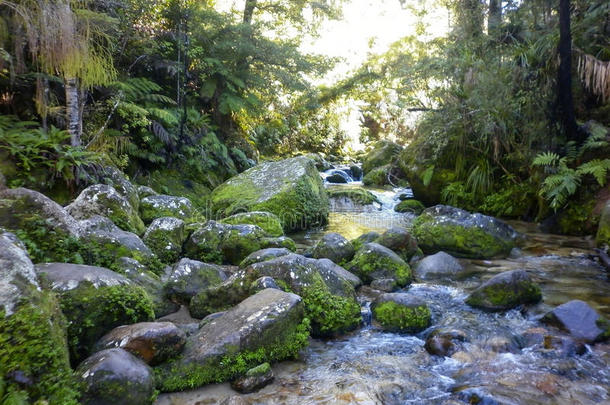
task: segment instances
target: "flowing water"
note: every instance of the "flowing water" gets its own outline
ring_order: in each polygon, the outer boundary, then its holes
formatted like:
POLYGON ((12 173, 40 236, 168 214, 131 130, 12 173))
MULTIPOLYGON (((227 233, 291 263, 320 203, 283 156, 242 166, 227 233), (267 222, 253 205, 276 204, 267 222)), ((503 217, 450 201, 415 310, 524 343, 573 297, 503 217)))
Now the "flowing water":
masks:
MULTIPOLYGON (((434 327, 463 331, 468 338, 451 357, 431 356, 424 348, 426 331, 416 335, 406 335, 383 332, 370 323, 369 299, 365 289, 360 293, 365 321, 362 328, 346 336, 329 341, 313 339, 298 361, 284 362, 273 366, 275 382, 256 393, 239 396, 243 404, 458 404, 469 403, 492 404, 610 404, 610 344, 581 346, 561 337, 561 332, 553 331, 560 343, 529 345, 524 344, 526 332, 539 327, 538 318, 552 307, 572 299, 583 299, 605 316, 610 318, 610 285, 607 274, 591 257, 591 242, 583 238, 563 237, 538 233, 534 225, 516 222, 512 226, 529 236, 522 251, 505 260, 481 261, 461 261, 471 270, 465 279, 412 284, 406 291, 426 301, 431 309, 434 327), (544 301, 528 311, 513 310, 505 313, 485 313, 463 304, 465 298, 478 284, 499 272, 515 268, 528 269, 542 288, 544 301)), ((311 246, 325 232, 338 232, 350 239, 372 230, 381 231, 392 226, 410 226, 413 216, 394 213, 393 208, 403 190, 372 190, 381 202, 373 207, 335 205, 327 227, 294 236, 302 249, 311 246)), ((226 384, 215 384, 193 391, 159 396, 158 405, 215 404, 237 394, 226 384)), ((350 187, 361 187, 361 183, 350 183, 350 187)))

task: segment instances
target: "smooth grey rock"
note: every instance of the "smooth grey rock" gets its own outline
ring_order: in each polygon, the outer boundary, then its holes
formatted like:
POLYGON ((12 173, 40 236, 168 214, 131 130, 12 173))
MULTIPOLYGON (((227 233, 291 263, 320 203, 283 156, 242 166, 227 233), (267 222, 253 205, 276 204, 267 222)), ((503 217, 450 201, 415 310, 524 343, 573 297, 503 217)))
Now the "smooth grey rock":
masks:
POLYGON ((377 280, 373 280, 370 284, 370 287, 377 290, 385 292, 392 292, 398 289, 399 288, 397 284, 395 279, 375 279, 377 280))
POLYGON ((32 290, 40 291, 40 286, 38 282, 34 266, 24 248, 13 234, 6 232, 0 233, 0 308, 4 310, 4 316, 7 317, 14 313, 21 300, 26 299, 31 295, 32 290))
POLYGON ((127 278, 117 273, 105 268, 93 266, 64 263, 46 263, 35 265, 36 273, 50 283, 50 289, 62 292, 72 290, 77 288, 83 283, 89 283, 97 288, 121 285, 130 285, 131 283, 127 278))
POLYGON ((568 332, 575 339, 590 343, 604 339, 604 333, 606 334, 605 338, 610 337, 610 323, 598 324, 602 319, 598 313, 585 302, 580 300, 572 300, 556 307, 542 318, 542 322, 556 326, 568 332), (600 326, 604 326, 603 330, 600 326))
POLYGON ((289 255, 294 253, 286 248, 268 248, 256 251, 250 254, 240 263, 240 267, 244 268, 252 264, 269 260, 279 257, 289 255))
POLYGON ((276 283, 274 279, 270 277, 266 276, 262 277, 261 277, 253 282, 253 284, 251 288, 252 292, 255 293, 263 290, 268 288, 277 289, 281 289, 276 283))
POLYGON ((109 253, 112 248, 114 256, 123 256, 141 260, 151 258, 155 255, 148 246, 134 233, 122 230, 109 219, 98 215, 94 215, 87 219, 79 221, 82 231, 82 240, 102 246, 104 250, 109 253))
POLYGON ((404 260, 408 262, 412 257, 420 253, 416 239, 404 228, 400 227, 392 227, 379 236, 374 242, 391 250, 401 257, 404 260))
POLYGON ((442 251, 426 257, 419 261, 415 269, 415 274, 419 279, 426 280, 433 279, 439 277, 455 277, 465 270, 464 268, 456 258, 442 251))
POLYGON ((173 266, 172 270, 164 288, 168 297, 174 301, 188 305, 192 297, 200 291, 212 286, 221 284, 227 277, 221 266, 201 262, 187 258, 183 258, 173 266))
POLYGON ((317 243, 312 252, 313 257, 317 259, 326 258, 338 264, 351 260, 355 253, 354 247, 352 245, 348 240, 338 233, 327 233, 317 243))

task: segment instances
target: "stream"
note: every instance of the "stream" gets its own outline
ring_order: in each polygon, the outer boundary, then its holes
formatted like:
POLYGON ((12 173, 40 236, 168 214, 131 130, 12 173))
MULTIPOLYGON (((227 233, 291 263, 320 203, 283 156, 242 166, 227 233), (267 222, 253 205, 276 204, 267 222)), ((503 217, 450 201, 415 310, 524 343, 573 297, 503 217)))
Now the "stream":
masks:
MULTIPOLYGON (((366 287, 359 291, 365 322, 362 328, 338 339, 328 340, 312 339, 309 347, 303 351, 300 359, 273 365, 276 381, 256 393, 239 396, 227 383, 209 385, 193 391, 159 395, 156 405, 218 404, 232 396, 234 404, 485 404, 610 404, 610 343, 580 346, 566 339, 555 345, 524 345, 526 332, 541 326, 536 320, 552 307, 573 299, 583 299, 605 317, 610 317, 610 300, 608 274, 591 257, 592 242, 584 238, 566 237, 539 233, 534 223, 510 222, 514 228, 528 236, 521 251, 504 260, 479 261, 460 260, 470 270, 464 279, 411 284, 405 290, 428 303, 433 317, 432 327, 463 331, 468 338, 451 357, 432 356, 424 348, 426 331, 414 336, 383 332, 370 323, 369 301, 366 287), (470 307, 463 302, 469 292, 497 273, 516 268, 529 270, 542 289, 544 301, 526 312, 514 310, 503 313, 486 313, 470 307)), ((381 190, 369 189, 380 200, 371 207, 332 203, 329 224, 322 229, 292 235, 301 250, 313 246, 324 233, 337 232, 351 240, 370 230, 381 232, 392 226, 409 227, 415 216, 393 212, 400 194, 409 193, 408 189, 381 190)), ((327 185, 327 187, 363 187, 360 182, 351 181, 344 185, 327 185)), ((553 330, 561 341, 561 332, 553 330)))

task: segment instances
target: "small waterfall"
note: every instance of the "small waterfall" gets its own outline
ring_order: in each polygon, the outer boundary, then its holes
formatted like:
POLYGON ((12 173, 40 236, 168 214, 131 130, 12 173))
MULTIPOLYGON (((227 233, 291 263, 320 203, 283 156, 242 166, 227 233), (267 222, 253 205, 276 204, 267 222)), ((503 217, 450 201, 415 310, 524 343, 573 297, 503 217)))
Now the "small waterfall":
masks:
POLYGON ((362 303, 361 310, 362 324, 365 328, 370 326, 372 321, 371 301, 365 301, 362 303))
POLYGON ((359 166, 351 165, 353 166, 337 166, 320 174, 326 183, 335 184, 349 184, 358 183, 361 181, 362 175, 359 166))

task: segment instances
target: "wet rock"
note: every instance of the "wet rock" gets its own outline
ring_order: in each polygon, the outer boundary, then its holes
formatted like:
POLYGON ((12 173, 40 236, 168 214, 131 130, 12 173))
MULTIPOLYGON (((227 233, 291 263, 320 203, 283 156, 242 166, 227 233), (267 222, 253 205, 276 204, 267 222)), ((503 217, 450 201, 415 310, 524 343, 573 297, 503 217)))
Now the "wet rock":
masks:
POLYGON ((353 258, 355 251, 351 243, 341 235, 337 233, 328 233, 321 238, 315 246, 312 252, 313 257, 317 259, 324 258, 329 259, 335 263, 339 264, 350 261, 353 258))
POLYGON ((150 187, 146 186, 138 186, 137 188, 138 194, 140 199, 146 198, 146 197, 159 195, 159 193, 158 193, 150 187))
POLYGON ((22 299, 26 299, 33 294, 37 295, 40 290, 40 288, 34 266, 20 241, 13 234, 6 232, 0 232, 0 309, 5 317, 12 315, 15 311, 19 303, 22 299))
POLYGON ((286 248, 268 248, 266 249, 262 249, 254 252, 249 255, 240 263, 240 267, 244 268, 252 264, 269 260, 274 259, 278 257, 284 256, 294 253, 286 248))
POLYGON ((504 336, 492 336, 484 341, 482 347, 486 349, 490 350, 496 353, 519 353, 519 346, 516 339, 510 337, 504 336))
POLYGON ((279 237, 268 237, 262 238, 261 243, 261 249, 276 248, 282 248, 290 250, 292 252, 296 252, 297 248, 296 244, 293 239, 285 236, 279 237))
POLYGON ((303 156, 274 162, 262 163, 232 178, 214 190, 211 196, 214 211, 224 216, 228 216, 242 211, 266 211, 277 215, 281 221, 285 231, 291 231, 311 228, 327 222, 329 207, 328 198, 320 177, 312 160, 303 156))
POLYGON ((180 354, 186 342, 186 334, 172 323, 168 322, 144 322, 136 324, 120 326, 114 329, 102 337, 95 345, 94 351, 99 351, 114 348, 121 348, 140 358, 148 364, 153 365, 159 364, 180 354))
POLYGON ((274 279, 270 277, 266 276, 262 277, 261 277, 254 281, 251 287, 251 291, 254 293, 261 291, 268 288, 277 289, 281 289, 276 283, 274 279))
POLYGON ((392 292, 398 289, 399 287, 395 279, 378 279, 374 280, 370 283, 370 287, 377 290, 385 292, 392 292))
POLYGON ((459 276, 464 270, 464 268, 456 258, 442 251, 427 257, 419 261, 415 269, 415 273, 418 279, 427 280, 442 277, 446 277, 453 278, 459 276))
POLYGON ((199 330, 201 321, 192 317, 189 312, 188 308, 185 306, 181 306, 178 311, 164 316, 156 320, 156 322, 171 322, 183 331, 189 336, 195 333, 199 330))
POLYGON ((568 357, 576 355, 582 355, 586 353, 587 349, 584 343, 577 341, 572 338, 563 336, 557 336, 553 334, 548 330, 544 328, 531 328, 523 332, 519 337, 519 343, 522 348, 531 347, 535 348, 544 354, 549 354, 560 357, 568 357))
POLYGON ((380 245, 384 246, 398 254, 403 260, 408 261, 413 257, 423 255, 419 248, 416 240, 405 228, 397 227, 392 227, 379 236, 374 242, 380 245))
POLYGON ((172 263, 181 257, 182 247, 188 235, 186 231, 184 222, 178 218, 168 217, 162 217, 154 220, 147 229, 143 237, 143 240, 163 263, 172 263))
POLYGON ((364 209, 367 207, 373 208, 372 203, 379 203, 377 197, 369 191, 362 188, 348 187, 332 187, 327 190, 333 210, 352 210, 360 208, 364 209))
POLYGON ((513 401, 509 402, 502 401, 496 398, 479 388, 463 387, 456 391, 459 393, 457 395, 460 400, 465 401, 470 404, 483 405, 514 405, 513 401))
POLYGON ((250 403, 239 395, 234 395, 229 397, 228 397, 221 402, 220 405, 250 405, 250 403))
POLYGON ((405 286, 411 283, 411 270, 408 264, 395 253, 389 249, 376 243, 366 243, 357 251, 353 260, 345 266, 349 269, 349 271, 361 278, 364 283, 369 283, 374 280, 379 279, 394 279, 399 286, 405 286))
POLYGON ((460 346, 460 343, 464 342, 468 339, 464 331, 458 330, 437 329, 430 333, 427 338, 424 346, 427 352, 432 355, 441 356, 450 356, 457 352, 460 346))
POLYGON ((532 281, 528 273, 523 270, 511 270, 496 275, 473 291, 465 301, 468 305, 490 311, 499 311, 511 309, 523 304, 537 304, 542 298, 540 287, 532 281))
POLYGON ((382 327, 385 330, 397 332, 417 333, 427 328, 431 323, 431 314, 429 309, 425 303, 416 298, 404 293, 386 293, 381 295, 373 302, 371 306, 373 317, 382 327))
POLYGON ((304 313, 303 301, 299 296, 274 289, 266 289, 248 298, 218 318, 205 325, 195 334, 190 337, 183 355, 180 359, 161 366, 157 371, 159 389, 166 392, 194 388, 215 381, 225 381, 245 372, 262 360, 272 362, 294 357, 307 342, 308 334, 302 324, 304 313), (256 360, 242 354, 257 352, 256 360), (226 367, 226 364, 235 364, 235 367, 226 367), (243 361, 231 363, 238 358, 243 361))
POLYGON ((336 172, 325 178, 326 182, 336 184, 345 184, 349 182, 349 181, 346 175, 342 174, 342 172, 336 172))
POLYGON ((356 180, 356 181, 361 179, 363 174, 363 171, 359 166, 355 165, 351 165, 350 167, 350 171, 353 179, 356 180))
POLYGON ((187 258, 183 258, 177 263, 173 267, 164 288, 167 296, 173 301, 187 305, 190 303, 191 298, 201 291, 211 286, 218 285, 228 278, 221 266, 201 262, 187 258))
POLYGON ((98 352, 85 360, 76 371, 84 385, 83 396, 80 403, 88 405, 110 404, 121 405, 139 405, 152 404, 154 389, 154 377, 151 368, 141 360, 119 347, 98 352))
POLYGON ((568 332, 573 338, 589 343, 610 338, 610 324, 604 319, 592 308, 586 303, 580 300, 572 300, 557 307, 543 316, 542 322, 556 326, 568 332))
POLYGON ((428 254, 444 251, 454 256, 478 259, 485 259, 508 256, 513 248, 519 235, 512 227, 497 219, 477 213, 471 214, 466 211, 454 207, 438 205, 427 209, 413 222, 413 234, 416 238, 421 249, 428 254))
POLYGON ((139 207, 139 201, 141 197, 138 192, 138 188, 129 181, 123 172, 114 167, 106 166, 98 173, 98 183, 102 183, 113 187, 119 194, 127 199, 132 207, 137 211, 139 207))
POLYGON ((402 149, 401 145, 388 141, 380 141, 375 144, 373 150, 367 154, 362 164, 362 171, 366 174, 374 169, 391 163, 395 157, 399 154, 402 149))
POLYGON ((608 200, 605 205, 602 211, 598 228, 596 235, 596 242, 597 246, 601 247, 605 245, 610 245, 610 200, 608 200))
POLYGON ((365 186, 381 186, 389 184, 388 179, 388 175, 392 168, 390 165, 386 165, 373 169, 364 175, 362 181, 365 186))
POLYGON ((128 199, 121 195, 111 186, 103 184, 98 184, 87 187, 74 201, 66 207, 66 211, 75 218, 79 220, 83 220, 88 219, 96 215, 107 217, 116 225, 122 229, 140 235, 144 233, 145 227, 137 212, 131 205, 128 199))
POLYGON ((140 214, 143 221, 148 224, 158 218, 167 217, 172 217, 184 220, 189 219, 193 214, 193 206, 191 202, 188 198, 165 195, 152 195, 142 199, 140 202, 140 214))
POLYGON ((279 218, 274 214, 267 212, 256 211, 254 212, 249 212, 236 214, 219 221, 222 223, 233 225, 238 225, 249 224, 258 226, 270 236, 275 237, 279 237, 285 235, 279 218))
POLYGON ((272 382, 274 378, 274 375, 269 363, 264 363, 249 370, 242 376, 231 382, 231 387, 235 390, 243 394, 251 393, 259 390, 272 382))
POLYGON ((394 211, 401 213, 411 213, 416 215, 420 215, 426 207, 418 200, 410 199, 405 199, 395 206, 394 211))
POLYGON ((352 245, 353 245, 355 250, 358 251, 364 244, 369 243, 375 242, 380 236, 380 234, 376 232, 372 231, 367 233, 366 233, 351 241, 352 245))

